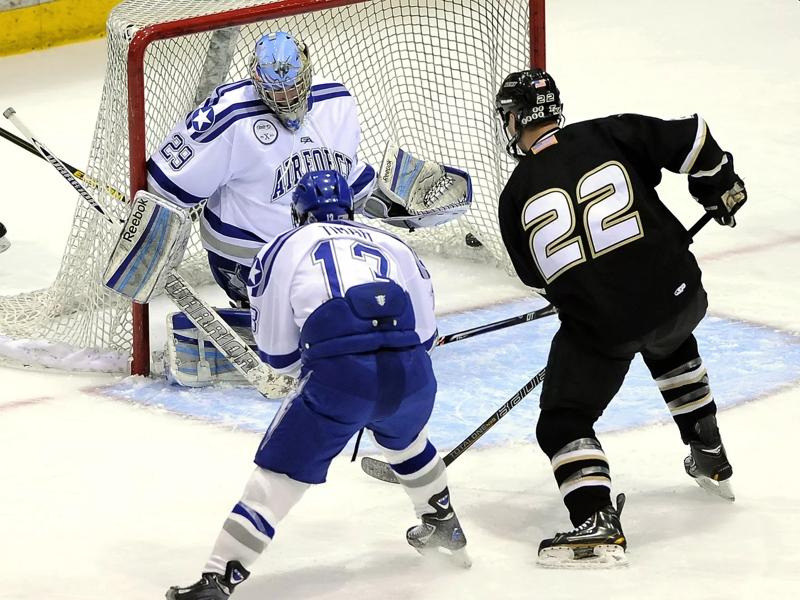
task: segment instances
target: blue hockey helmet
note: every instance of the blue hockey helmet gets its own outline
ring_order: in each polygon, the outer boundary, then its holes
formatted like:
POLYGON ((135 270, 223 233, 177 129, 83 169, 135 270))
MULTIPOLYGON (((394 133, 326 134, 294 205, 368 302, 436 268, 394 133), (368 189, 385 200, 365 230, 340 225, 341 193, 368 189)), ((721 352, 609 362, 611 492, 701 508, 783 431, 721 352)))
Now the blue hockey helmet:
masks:
POLYGON ((309 171, 299 181, 293 193, 291 208, 293 223, 297 226, 307 223, 331 221, 341 219, 353 219, 353 194, 345 178, 335 170, 309 171))
POLYGON ((250 65, 250 76, 259 95, 265 104, 274 111, 285 127, 291 131, 295 131, 299 128, 308 109, 308 101, 311 89, 312 69, 307 46, 286 32, 279 31, 263 35, 256 43, 250 65))

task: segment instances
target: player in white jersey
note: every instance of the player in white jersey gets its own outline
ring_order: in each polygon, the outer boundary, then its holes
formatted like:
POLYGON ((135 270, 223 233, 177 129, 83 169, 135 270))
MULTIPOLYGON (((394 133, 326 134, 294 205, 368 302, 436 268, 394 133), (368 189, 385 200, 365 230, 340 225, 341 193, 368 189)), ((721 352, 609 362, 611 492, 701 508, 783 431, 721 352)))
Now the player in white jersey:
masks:
POLYGON ((353 197, 345 179, 336 170, 306 173, 295 189, 291 212, 298 227, 279 236, 257 254, 248 283, 254 333, 261 357, 279 372, 299 374, 301 381, 297 392, 284 401, 255 454, 256 468, 224 524, 199 582, 185 588, 171 587, 166 596, 172 600, 224 600, 249 574, 248 570, 275 535, 275 528, 311 484, 324 483, 330 462, 356 433, 365 427, 387 457, 422 521, 407 531, 407 542, 422 553, 445 549, 464 566, 470 566, 465 550, 466 539, 449 499, 445 466, 427 436, 426 425, 432 410, 437 385, 428 353, 436 337, 433 290, 428 272, 411 248, 387 232, 353 222, 353 197))
POLYGON ((343 174, 354 191, 356 204, 364 202, 374 186, 375 172, 371 166, 359 160, 360 125, 355 100, 343 84, 332 81, 312 80, 312 66, 307 47, 286 32, 264 34, 256 43, 252 59, 250 78, 220 86, 197 108, 176 125, 147 163, 149 190, 185 208, 190 208, 207 199, 200 221, 201 237, 215 279, 233 301, 243 306, 247 299, 246 280, 253 259, 263 245, 291 227, 289 207, 292 191, 304 173, 331 168, 343 174))

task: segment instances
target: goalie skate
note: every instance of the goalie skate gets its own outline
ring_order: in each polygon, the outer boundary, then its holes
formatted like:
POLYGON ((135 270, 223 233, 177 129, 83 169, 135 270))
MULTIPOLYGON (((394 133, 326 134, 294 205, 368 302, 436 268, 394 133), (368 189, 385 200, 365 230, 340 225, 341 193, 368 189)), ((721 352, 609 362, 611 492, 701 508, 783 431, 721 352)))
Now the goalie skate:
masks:
POLYGON ((624 493, 617 496, 617 508, 607 506, 594 513, 579 526, 568 532, 558 533, 552 538, 545 539, 540 544, 537 562, 540 566, 551 568, 614 568, 628 565, 625 552, 627 544, 620 522, 620 517, 625 500, 624 493))

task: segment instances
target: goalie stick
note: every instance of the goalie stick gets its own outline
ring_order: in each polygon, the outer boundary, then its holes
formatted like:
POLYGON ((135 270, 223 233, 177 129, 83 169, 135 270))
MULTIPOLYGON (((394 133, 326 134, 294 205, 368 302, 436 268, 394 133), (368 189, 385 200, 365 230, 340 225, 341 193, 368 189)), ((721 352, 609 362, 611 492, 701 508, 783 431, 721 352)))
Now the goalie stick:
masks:
MULTIPOLYGON (((196 327, 205 333, 219 350, 231 363, 261 394, 270 399, 286 396, 294 386, 294 380, 285 376, 276 374, 271 368, 260 360, 258 356, 247 344, 219 315, 212 307, 198 297, 197 293, 173 270, 167 277, 165 291, 196 327)), ((65 165, 46 148, 21 121, 12 107, 4 111, 3 115, 13 123, 35 148, 83 198, 99 211, 110 223, 114 222, 65 165)))
MULTIPOLYGON (((448 466, 469 448, 533 390, 543 381, 546 369, 543 368, 508 400, 477 428, 443 458, 444 464, 448 466)), ((374 478, 391 483, 399 483, 394 471, 389 463, 370 457, 364 456, 361 461, 361 466, 363 471, 374 478)))

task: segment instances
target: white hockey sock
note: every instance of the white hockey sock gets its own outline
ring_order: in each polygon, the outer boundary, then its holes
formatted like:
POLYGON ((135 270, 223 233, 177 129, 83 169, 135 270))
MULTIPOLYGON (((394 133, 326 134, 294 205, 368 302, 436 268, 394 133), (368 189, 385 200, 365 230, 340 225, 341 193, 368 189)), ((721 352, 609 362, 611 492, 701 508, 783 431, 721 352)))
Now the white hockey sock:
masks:
POLYGON ((442 491, 447 485, 447 477, 445 464, 429 441, 427 435, 427 429, 423 429, 417 438, 406 448, 402 450, 392 450, 382 446, 373 439, 391 465, 400 482, 412 501, 417 516, 433 512, 433 508, 428 502, 432 496, 442 491))
POLYGON ((284 475, 257 466, 246 485, 241 499, 235 506, 225 521, 203 572, 224 574, 227 563, 232 560, 237 560, 248 570, 274 537, 276 525, 300 499, 310 485, 296 481, 284 475))

